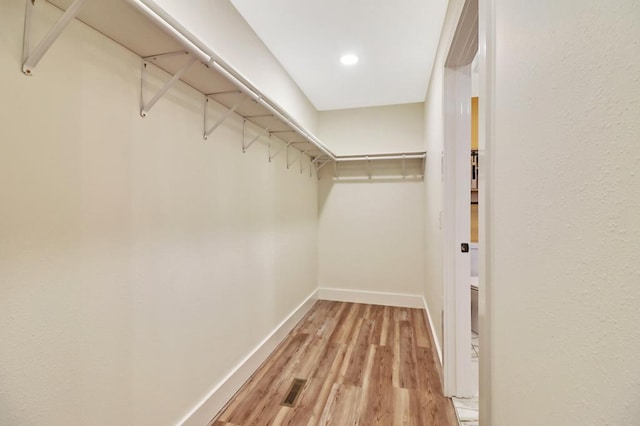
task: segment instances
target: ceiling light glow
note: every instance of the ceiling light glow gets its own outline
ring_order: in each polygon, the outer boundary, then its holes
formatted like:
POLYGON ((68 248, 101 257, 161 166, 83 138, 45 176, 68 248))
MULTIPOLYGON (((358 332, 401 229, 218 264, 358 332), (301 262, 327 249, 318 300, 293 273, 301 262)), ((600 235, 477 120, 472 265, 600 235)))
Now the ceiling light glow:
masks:
POLYGON ((348 66, 357 64, 359 60, 359 59, 356 55, 352 54, 344 54, 340 59, 340 60, 343 65, 348 65, 348 66))

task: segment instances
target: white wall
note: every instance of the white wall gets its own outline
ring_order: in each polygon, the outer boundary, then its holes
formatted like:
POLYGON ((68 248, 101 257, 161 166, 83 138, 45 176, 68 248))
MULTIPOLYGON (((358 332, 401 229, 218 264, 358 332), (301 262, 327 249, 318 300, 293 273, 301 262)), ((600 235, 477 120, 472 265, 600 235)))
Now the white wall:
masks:
POLYGON ((638 165, 640 158, 640 3, 634 0, 606 2, 596 0, 519 2, 495 0, 495 43, 494 138, 487 142, 487 154, 492 157, 493 168, 487 172, 492 196, 487 225, 491 231, 490 262, 492 282, 493 390, 493 425, 612 425, 637 424, 640 413, 640 333, 638 309, 640 298, 640 198, 638 165))
POLYGON ((317 111, 285 70, 234 7, 229 0, 191 0, 187 2, 180 0, 156 0, 154 1, 219 56, 232 66, 264 93, 284 109, 302 125, 312 132, 316 130, 317 111))
MULTIPOLYGON (((206 143, 202 138, 202 96, 180 83, 142 119, 139 115, 140 58, 75 20, 36 68, 33 78, 20 73, 24 1, 3 1, 0 12, 0 252, 0 425, 47 423, 60 425, 175 424, 317 286, 317 180, 293 169, 287 172, 282 157, 269 164, 265 145, 256 144, 244 155, 241 151, 238 119, 226 122, 206 143)), ((40 37, 61 12, 44 2, 37 2, 34 39, 40 37)))
POLYGON ((327 144, 336 155, 355 155, 397 152, 416 152, 424 150, 424 127, 423 123, 424 105, 420 103, 374 107, 324 111, 318 112, 318 123, 317 136, 327 144))
POLYGON ((321 179, 319 190, 320 203, 319 220, 319 272, 318 283, 320 287, 364 291, 371 291, 417 295, 422 293, 424 242, 422 238, 424 207, 423 181, 411 181, 335 182, 330 177, 321 179))
POLYGON ((424 115, 425 140, 427 156, 425 174, 425 237, 426 243, 424 292, 437 337, 442 348, 443 340, 442 330, 443 292, 443 232, 442 228, 443 194, 442 161, 444 142, 444 106, 443 102, 444 86, 444 66, 455 31, 458 20, 465 0, 450 0, 446 14, 444 25, 425 102, 424 115))
MULTIPOLYGON (((424 222, 424 185, 422 181, 397 179, 377 180, 359 179, 346 181, 333 179, 333 171, 327 166, 320 182, 319 191, 319 286, 347 290, 371 291, 417 295, 422 293, 421 284, 423 280, 424 244, 422 237, 424 222)), ((318 136, 332 142, 331 148, 337 153, 343 155, 367 152, 419 151, 423 149, 423 114, 422 103, 394 106, 320 112, 319 119, 318 136)))

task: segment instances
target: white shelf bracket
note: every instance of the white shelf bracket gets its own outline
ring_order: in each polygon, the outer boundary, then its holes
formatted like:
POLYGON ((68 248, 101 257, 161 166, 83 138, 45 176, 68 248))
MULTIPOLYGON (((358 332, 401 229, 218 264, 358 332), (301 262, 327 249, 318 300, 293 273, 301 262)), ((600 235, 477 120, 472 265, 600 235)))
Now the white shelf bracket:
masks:
POLYGON ((328 159, 324 161, 323 162, 318 164, 316 168, 316 172, 318 172, 327 164, 332 160, 330 159, 328 159))
POLYGON ((372 178, 371 166, 371 162, 367 155, 366 159, 367 163, 368 179, 371 180, 372 178))
POLYGON ((319 162, 316 166, 316 175, 318 180, 320 180, 320 175, 319 173, 322 168, 332 160, 330 158, 320 163, 319 162))
POLYGON ((310 160, 309 168, 309 172, 310 178, 312 175, 312 170, 314 167, 315 164, 316 172, 317 174, 318 169, 317 165, 319 164, 319 160, 324 157, 321 156, 323 155, 319 155, 316 157, 311 161, 310 160))
POLYGON ((287 169, 288 169, 299 160, 302 161, 302 158, 303 152, 299 151, 300 155, 293 160, 294 161, 289 162, 289 146, 291 145, 291 141, 287 146, 287 169))
MULTIPOLYGON (((242 152, 245 153, 262 135, 262 133, 258 132, 258 133, 249 143, 245 144, 244 131, 243 134, 243 139, 242 152)), ((246 119, 243 123, 243 128, 244 126, 244 122, 246 122, 246 119)), ((268 133, 268 129, 264 129, 267 131, 268 133)))
MULTIPOLYGON (((278 154, 286 149, 287 149, 287 155, 288 153, 288 149, 292 142, 295 136, 286 144, 286 146, 276 151, 272 156, 269 151, 269 162, 271 162, 278 154)), ((271 132, 269 136, 271 139, 271 132)), ((288 154, 287 156, 287 163, 288 161, 288 154)))
POLYGON ((336 161, 334 163, 334 175, 336 179, 339 179, 339 172, 338 167, 339 163, 340 162, 336 161))
POLYGON ((32 14, 35 4, 35 0, 26 0, 25 20, 24 24, 22 70, 25 75, 31 76, 36 66, 49 49, 54 43, 66 27, 77 15, 80 9, 87 0, 74 0, 59 19, 50 29, 44 37, 32 51, 30 51, 32 14))
POLYGON ((178 56, 182 56, 189 55, 189 52, 185 50, 180 50, 178 51, 168 52, 160 54, 152 55, 141 58, 145 61, 156 60, 160 58, 164 58, 178 56))
MULTIPOLYGON (((309 158, 309 162, 308 166, 303 167, 302 164, 302 160, 301 163, 301 168, 300 173, 302 174, 303 171, 309 169, 309 173, 310 177, 311 177, 314 164, 315 164, 322 158, 321 154, 313 159, 309 158)), ((303 154, 307 154, 308 150, 303 152, 303 154)))
MULTIPOLYGON (((163 86, 148 103, 144 104, 143 94, 145 83, 146 68, 148 63, 146 59, 143 59, 143 62, 141 76, 141 105, 140 116, 145 117, 150 110, 161 98, 181 77, 198 59, 193 54, 187 63, 166 82, 163 86)), ((162 55, 156 55, 155 57, 164 56, 162 55)))
POLYGON ((287 170, 289 170, 289 166, 290 167, 295 164, 296 160, 293 160, 290 164, 289 159, 289 146, 291 146, 291 142, 290 141, 287 145, 287 170))
POLYGON ((229 109, 208 129, 206 125, 207 123, 207 108, 209 97, 214 95, 205 95, 205 100, 204 123, 204 131, 203 138, 206 140, 226 119, 232 115, 243 102, 247 99, 247 95, 239 91, 240 96, 234 105, 229 109))

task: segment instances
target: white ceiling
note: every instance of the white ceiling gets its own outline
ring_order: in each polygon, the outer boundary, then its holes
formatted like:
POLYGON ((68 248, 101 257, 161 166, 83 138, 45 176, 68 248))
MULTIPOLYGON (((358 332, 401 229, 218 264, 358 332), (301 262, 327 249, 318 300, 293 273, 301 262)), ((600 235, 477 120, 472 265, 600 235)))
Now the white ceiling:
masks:
POLYGON ((287 71, 318 110, 328 110, 420 102, 424 101, 448 0, 269 0, 231 0, 232 3, 287 71), (359 63, 349 68, 341 64, 340 57, 346 53, 355 53, 359 58, 359 63))

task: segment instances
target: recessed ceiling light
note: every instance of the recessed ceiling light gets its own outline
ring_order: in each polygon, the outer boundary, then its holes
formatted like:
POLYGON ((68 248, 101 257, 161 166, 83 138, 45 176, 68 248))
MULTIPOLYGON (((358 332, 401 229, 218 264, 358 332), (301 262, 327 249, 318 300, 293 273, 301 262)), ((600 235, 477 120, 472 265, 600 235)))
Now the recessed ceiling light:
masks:
POLYGON ((356 55, 352 54, 344 54, 340 59, 341 63, 344 65, 352 65, 356 64, 359 60, 359 59, 356 55))

